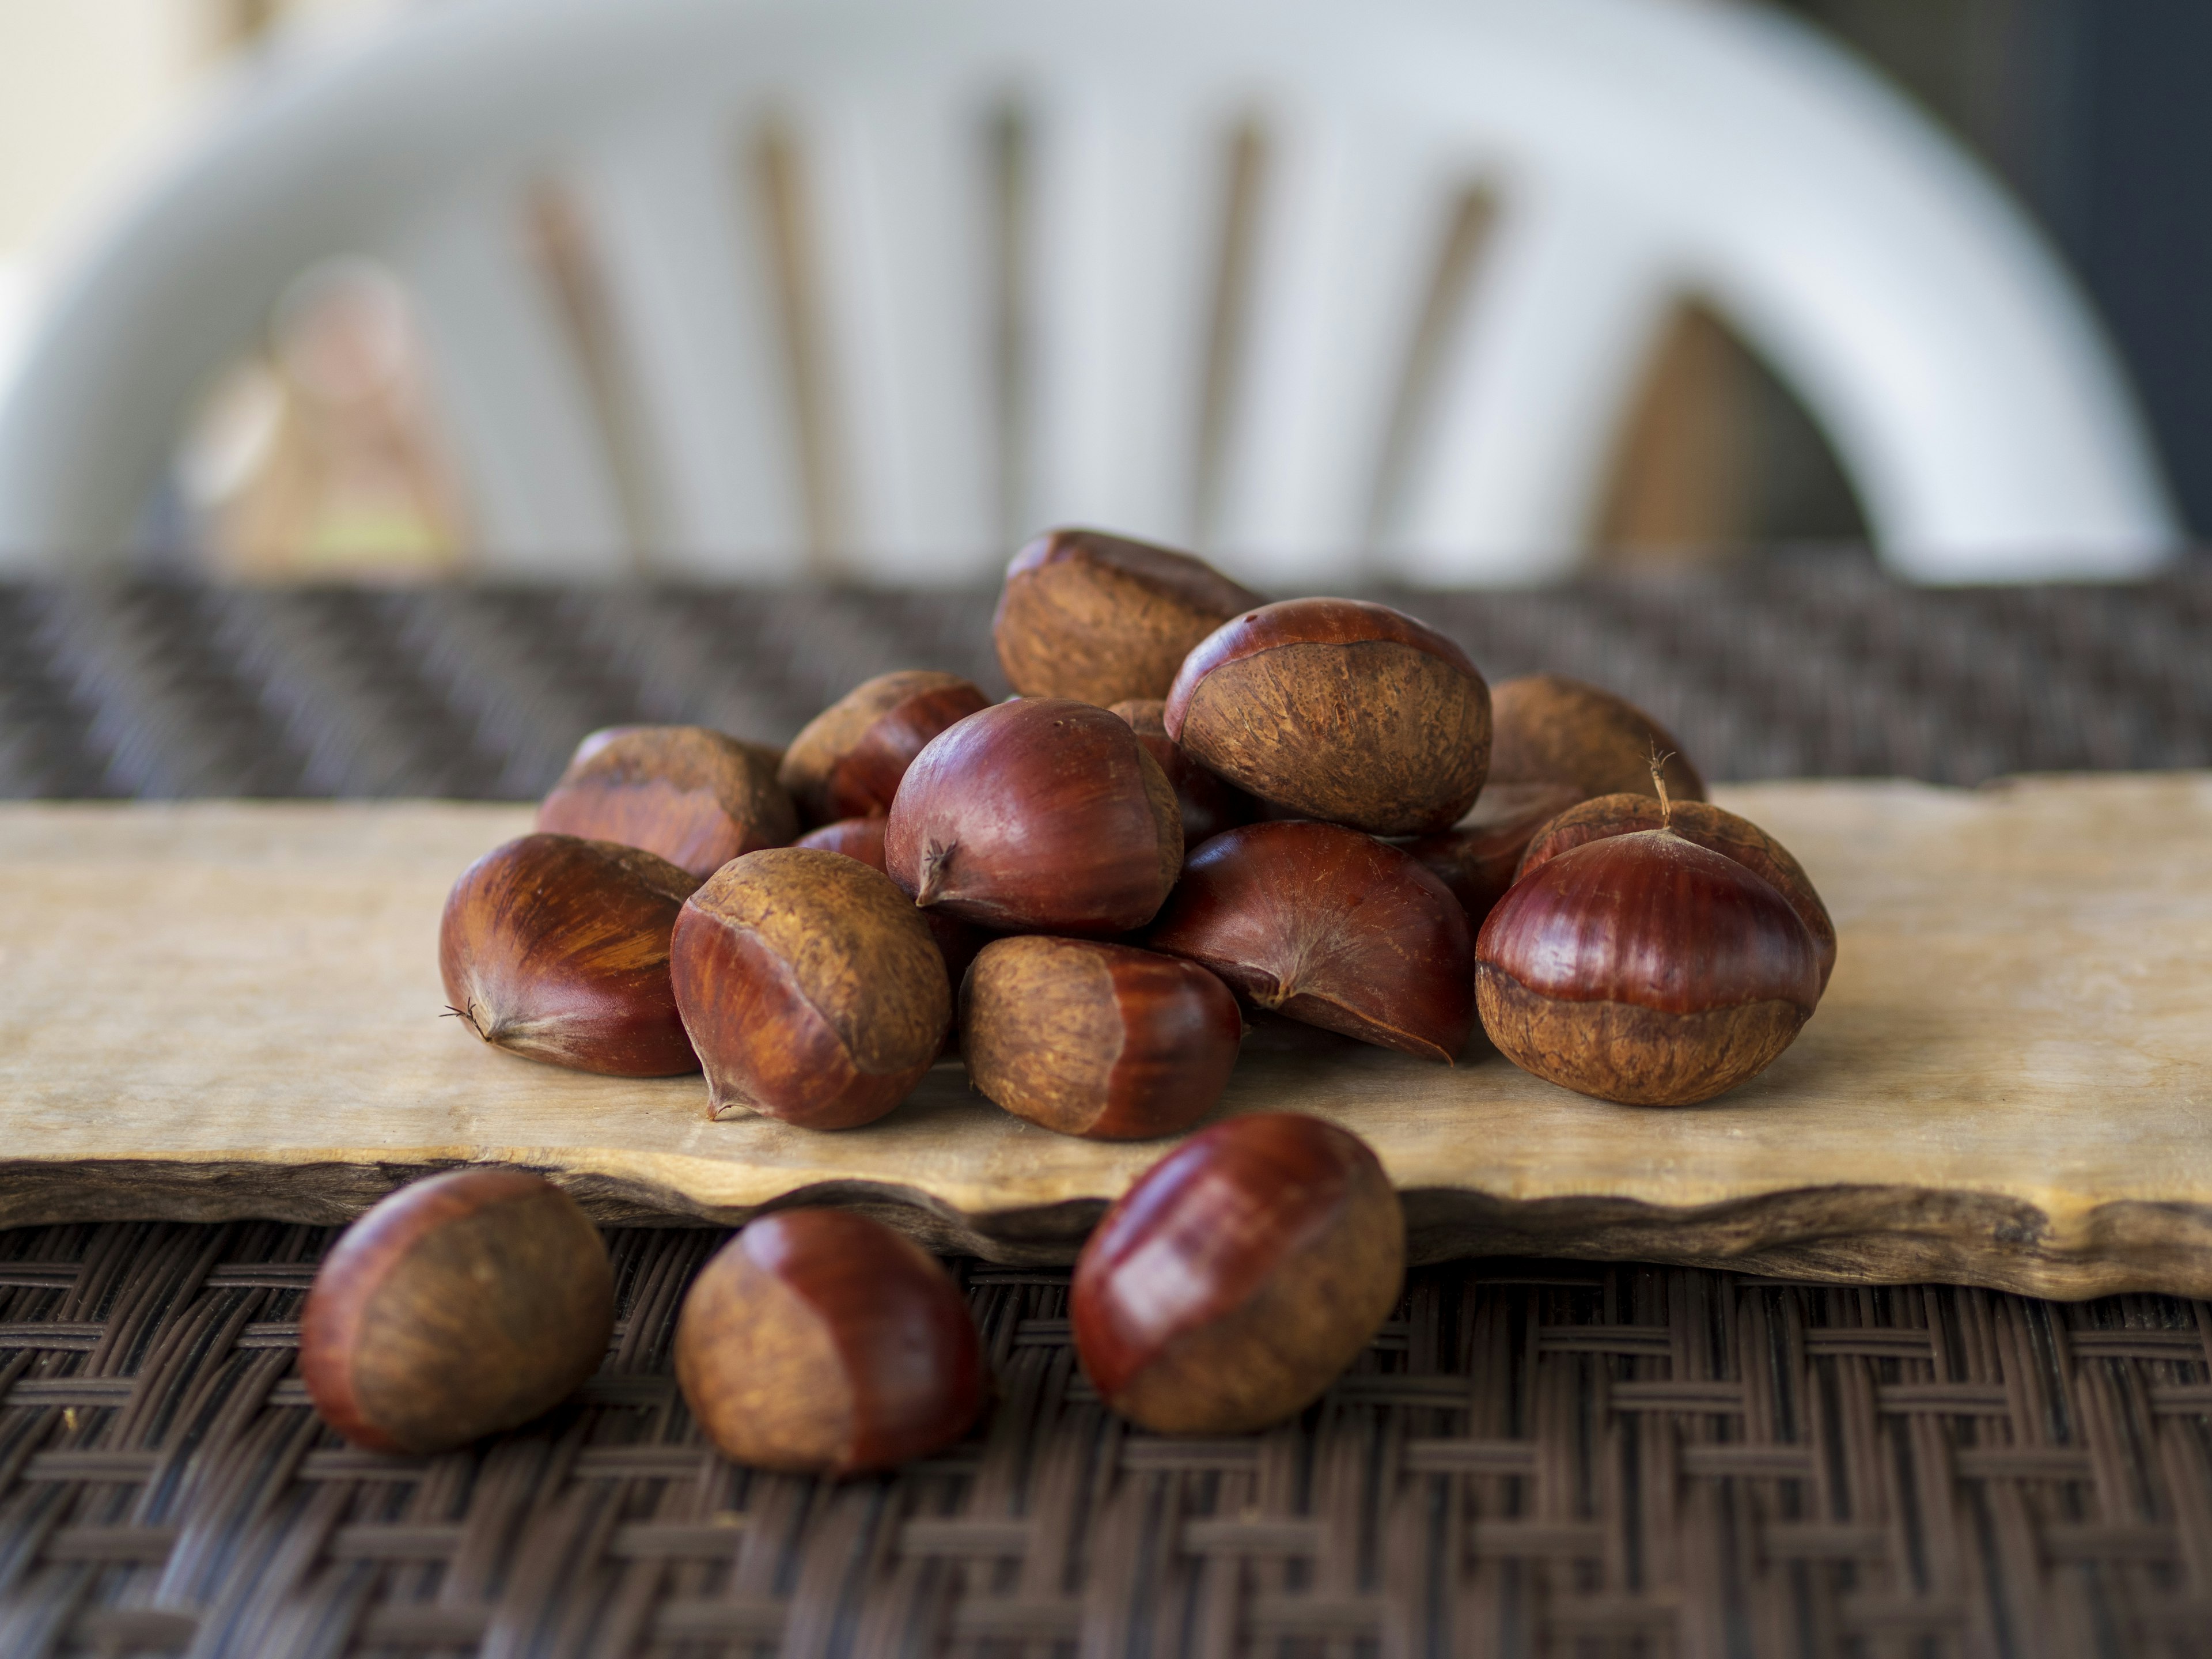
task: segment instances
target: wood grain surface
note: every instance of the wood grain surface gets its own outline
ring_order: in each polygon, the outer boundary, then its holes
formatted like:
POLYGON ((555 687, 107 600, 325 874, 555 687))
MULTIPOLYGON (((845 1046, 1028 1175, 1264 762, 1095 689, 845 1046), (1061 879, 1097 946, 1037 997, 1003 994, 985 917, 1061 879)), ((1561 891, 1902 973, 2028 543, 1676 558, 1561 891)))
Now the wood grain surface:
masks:
MULTIPOLYGON (((1703 1108, 1644 1110, 1584 1100, 1521 1073, 1477 1042, 1451 1069, 1284 1024, 1256 1029, 1219 1110, 1312 1111, 1365 1135, 1404 1194, 1416 1260, 1494 1251, 1662 1260, 1853 1281, 1958 1280, 2066 1297, 2141 1288, 2212 1296, 2212 775, 2030 779, 1975 793, 1895 783, 1790 783, 1718 789, 1715 799, 1775 832, 1805 863, 1833 912, 1842 943, 1828 996, 1795 1046, 1761 1079, 1703 1108)), ((563 1072, 491 1051, 442 1014, 434 938, 444 891, 472 856, 529 826, 526 806, 216 804, 0 807, 0 1224, 143 1217, 342 1219, 423 1170, 483 1160, 544 1170, 604 1218, 734 1221, 795 1194, 864 1206, 930 1243, 1009 1262, 1067 1261, 1096 1216, 1164 1147, 1064 1138, 999 1111, 941 1063, 906 1104, 868 1128, 827 1134, 757 1119, 710 1122, 697 1078, 635 1083, 563 1072)))

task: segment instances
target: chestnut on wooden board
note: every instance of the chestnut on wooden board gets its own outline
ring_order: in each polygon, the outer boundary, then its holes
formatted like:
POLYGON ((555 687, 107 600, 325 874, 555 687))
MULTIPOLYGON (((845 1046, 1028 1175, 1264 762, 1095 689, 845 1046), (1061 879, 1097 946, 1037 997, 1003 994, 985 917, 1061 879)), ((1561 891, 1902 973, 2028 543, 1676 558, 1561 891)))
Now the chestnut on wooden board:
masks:
POLYGON ((1686 1105, 1712 1097, 1757 1074, 1785 1049, 1812 1012, 1820 991, 1819 957, 1813 938, 1779 890, 1741 864, 1662 828, 1595 840, 1547 859, 1519 880, 1492 911, 1477 939, 1477 994, 1484 1027, 1496 1047, 1522 1069, 1587 1095, 1627 1104, 1686 1105))
POLYGON ((536 829, 644 848, 702 878, 730 859, 762 848, 787 844, 799 831, 795 808, 775 775, 777 752, 702 726, 645 726, 611 728, 588 735, 538 810, 536 829))
POLYGON ((1049 532, 1025 545, 1010 562, 992 627, 997 653, 1010 684, 1024 696, 1070 697, 1105 708, 1127 699, 1163 697, 1188 651, 1223 621, 1263 601, 1195 557, 1153 544, 1088 530, 1064 528, 1049 532))
POLYGON ((448 895, 441 924, 440 964, 450 1009, 485 1042, 521 1056, 586 1071, 638 1078, 696 1071, 698 1063, 678 1014, 670 973, 671 934, 683 904, 700 883, 697 878, 647 850, 611 842, 540 832, 505 843, 469 866, 448 895))
POLYGON ((955 674, 911 669, 874 677, 848 693, 805 726, 786 751, 778 776, 809 822, 820 825, 840 818, 884 815, 909 763, 930 740, 955 722, 989 705, 990 700, 978 687, 955 674))
POLYGON ((1146 1172, 1109 1211, 1085 1243, 1074 1272, 1069 1307, 1079 1362, 1110 1407, 1156 1432, 1228 1435, 1262 1428, 1294 1414, 1320 1395, 1368 1344, 1397 1302, 1403 1285, 1406 1230, 1398 1197, 1372 1152, 1357 1137, 1316 1119, 1280 1113, 1234 1117, 1193 1135, 1146 1172))
POLYGON ((405 1187, 383 1199, 349 1227, 322 1260, 301 1313, 299 1365, 310 1397, 321 1417, 356 1446, 419 1455, 444 1451, 532 1419, 563 1400, 599 1366, 606 1353, 614 1316, 613 1279, 600 1233, 569 1196, 541 1177, 520 1170, 480 1167, 453 1170, 405 1187))
POLYGON ((1558 815, 1577 802, 1579 793, 1568 786, 1554 784, 1487 785, 1470 811, 1452 829, 1399 843, 1443 883, 1460 901, 1472 930, 1479 927, 1498 899, 1511 886, 1530 841, 1558 815))
MULTIPOLYGON (((881 817, 843 818, 803 835, 794 845, 839 853, 856 859, 878 872, 888 873, 884 846, 885 819, 881 817)), ((921 914, 943 958, 950 983, 957 989, 969 966, 992 935, 933 907, 921 914)))
POLYGON ((1489 695, 1482 677, 1455 642, 1387 606, 1346 599, 1307 599, 1267 605, 1231 619, 1200 642, 1184 660, 1167 696, 1163 718, 1168 734, 1203 765, 1261 799, 1304 816, 1343 823, 1378 835, 1413 835, 1449 828, 1473 805, 1487 774, 1492 728, 1489 695))
POLYGON ((1243 1022, 1233 995, 1218 977, 1194 963, 1115 944, 1029 935, 995 939, 976 957, 960 992, 962 1051, 975 1085, 1006 1111, 1061 1133, 1096 1139, 1138 1139, 1180 1132, 1211 1110, 1226 1086, 1241 1044, 1243 1022))
POLYGON ((671 964, 677 1003, 708 1077, 710 1115, 720 1119, 748 1109, 806 1127, 836 1130, 869 1122, 888 1112, 908 1094, 939 1053, 951 1016, 951 996, 944 962, 921 915, 885 877, 850 856, 817 848, 788 848, 751 854, 723 867, 686 902, 675 924, 671 964))
POLYGON ((1343 826, 1304 819, 1246 825, 1216 836, 1193 853, 1182 880, 1146 939, 1151 948, 1200 963, 1260 1007, 1381 1046, 1449 1062, 1464 1047, 1474 1025, 1472 934, 1460 903, 1437 878, 1405 851, 1343 826))
POLYGON ((1060 698, 1026 698, 993 706, 947 730, 915 757, 893 802, 886 826, 885 851, 890 878, 921 907, 940 907, 957 917, 995 930, 1106 936, 1132 931, 1150 921, 1176 882, 1184 852, 1180 809, 1173 788, 1127 724, 1103 708, 1060 698))
POLYGON ((1596 686, 1558 675, 1539 674, 1502 682, 1492 690, 1492 737, 1489 775, 1491 784, 1558 783, 1571 786, 1583 798, 1618 793, 1655 793, 1650 763, 1655 755, 1664 758, 1662 777, 1674 800, 1703 800, 1706 792, 1701 778, 1668 730, 1632 703, 1596 686))
POLYGON ((1114 705, 1111 711, 1127 721, 1166 775, 1175 791, 1181 813, 1186 852, 1214 835, 1260 817, 1260 802, 1192 759, 1165 732, 1164 699, 1128 699, 1114 705))
POLYGON ((788 1472, 844 1475, 890 1468, 957 1442, 983 1406, 988 1373, 973 1319, 957 1286, 935 1258, 881 1224, 848 1211, 801 1207, 754 1219, 705 1264, 687 1294, 674 1336, 674 1367, 687 1404, 712 1442, 738 1462, 788 1472))

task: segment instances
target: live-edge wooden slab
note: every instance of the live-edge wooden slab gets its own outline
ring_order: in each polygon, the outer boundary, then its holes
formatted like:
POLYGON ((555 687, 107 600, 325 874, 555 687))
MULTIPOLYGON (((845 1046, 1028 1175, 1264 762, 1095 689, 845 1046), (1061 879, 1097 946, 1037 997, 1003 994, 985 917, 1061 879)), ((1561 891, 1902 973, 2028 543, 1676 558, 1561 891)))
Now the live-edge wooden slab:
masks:
MULTIPOLYGON (((1285 1025, 1255 1030, 1222 1110, 1284 1108, 1322 1115, 1366 1136, 1405 1193, 1417 1258, 1488 1252, 1653 1259, 1870 1282, 1940 1279, 2070 1297, 2139 1287, 2212 1295, 2212 776, 2192 775, 2026 780, 1976 793, 1894 783, 1771 784, 1718 792, 1798 853, 1836 915, 1841 956, 1825 1003, 1793 1048, 1760 1079, 1702 1109, 1646 1110, 1588 1101, 1524 1075, 1480 1044, 1449 1070, 1285 1025)), ((494 1054, 445 1018, 433 948, 441 900, 472 856, 528 826, 528 809, 442 804, 229 804, 0 807, 0 1223, 144 1217, 340 1219, 426 1169, 483 1159, 547 1170, 605 1218, 732 1221, 797 1194, 868 1206, 933 1243, 1011 1262, 1067 1260, 1103 1206, 1164 1148, 1066 1139, 999 1113, 945 1063, 889 1119, 842 1134, 706 1118, 697 1079, 632 1084, 567 1073, 494 1054)))

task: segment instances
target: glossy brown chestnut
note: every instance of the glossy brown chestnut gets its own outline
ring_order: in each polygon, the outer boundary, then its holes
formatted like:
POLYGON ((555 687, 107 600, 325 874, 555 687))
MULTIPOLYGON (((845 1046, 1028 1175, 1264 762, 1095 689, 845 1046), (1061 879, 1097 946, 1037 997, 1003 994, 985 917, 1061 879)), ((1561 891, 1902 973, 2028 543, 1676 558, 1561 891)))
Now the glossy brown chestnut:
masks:
POLYGON ((515 1054, 576 1069, 624 1076, 672 1075, 699 1069, 678 1015, 669 972, 671 935, 680 909, 700 881, 667 860, 637 848, 562 835, 532 834, 506 843, 470 866, 448 895, 441 925, 440 964, 450 1009, 483 1041, 515 1054))
POLYGON ((1554 784, 1508 785, 1487 785, 1470 811, 1453 829, 1400 843, 1446 885, 1460 901, 1472 929, 1478 929, 1492 907, 1514 883, 1523 854, 1533 837, 1559 813, 1576 804, 1579 794, 1571 787, 1554 784))
POLYGON ((1474 1025, 1472 936, 1463 909, 1441 881, 1407 852, 1340 825, 1296 819, 1243 826, 1215 837, 1193 853, 1179 885, 1146 939, 1151 948, 1200 963, 1260 1007, 1381 1046, 1449 1062, 1465 1045, 1474 1025))
MULTIPOLYGON (((882 816, 842 819, 803 835, 794 845, 841 853, 888 874, 884 841, 886 821, 882 816)), ((948 979, 956 993, 969 966, 992 935, 966 923, 935 907, 921 913, 945 965, 948 979)))
POLYGON ((880 1118, 907 1096, 939 1053, 951 1016, 951 990, 943 961, 920 914, 886 878, 850 856, 817 848, 790 848, 751 854, 723 867, 686 902, 675 925, 671 965, 678 1006, 708 1076, 710 1114, 717 1119, 749 1110, 814 1129, 845 1129, 880 1118))
POLYGON ((1086 530, 1060 528, 1030 542, 1010 562, 993 625, 997 653, 1010 684, 1024 696, 1069 697, 1105 708, 1127 699, 1163 697, 1188 651, 1222 622, 1263 601, 1192 556, 1146 543, 1086 530))
POLYGON ((1548 859, 1516 883, 1492 910, 1477 939, 1477 994, 1484 1027, 1496 1047, 1522 1069, 1587 1095, 1628 1104, 1684 1105, 1706 1100, 1753 1077, 1787 1048, 1812 1012, 1820 993, 1819 957, 1811 935, 1779 890, 1741 864, 1662 828, 1595 840, 1548 859))
POLYGON ((1398 1197, 1374 1155, 1358 1138, 1315 1118, 1281 1113, 1234 1117, 1196 1133, 1147 1171, 1098 1224, 1079 1258, 1070 1297, 1073 1337, 1084 1370, 1111 1408, 1160 1433, 1231 1434, 1262 1428, 1294 1414, 1320 1395, 1370 1340, 1398 1300, 1403 1282, 1406 1231, 1398 1197))
POLYGON ((936 1259, 879 1223, 847 1211, 794 1208, 756 1218, 708 1261, 686 1294, 673 1344, 677 1378, 692 1413, 712 1441, 733 1461, 782 1471, 843 1475, 889 1468, 956 1443, 976 1418, 985 1398, 987 1371, 973 1319, 957 1288, 936 1259))
POLYGON ((1261 803, 1194 761, 1166 733, 1164 699, 1132 699, 1115 703, 1111 711, 1128 723, 1175 789, 1181 813, 1186 853, 1210 836, 1259 817, 1261 803))
POLYGON ((787 750, 778 776, 810 823, 820 824, 847 817, 886 814, 902 777, 915 755, 945 728, 989 705, 990 699, 971 683, 954 674, 913 669, 877 676, 849 692, 805 726, 787 750))
POLYGON ((1650 764, 1655 754, 1664 758, 1663 774, 1670 795, 1678 801, 1703 799, 1706 792, 1701 778, 1668 730, 1635 705, 1599 687, 1559 675, 1539 674, 1502 682, 1492 691, 1492 739, 1489 777, 1492 784, 1567 784, 1583 798, 1617 793, 1656 793, 1650 764))
POLYGON ((1481 676, 1459 646, 1404 614, 1382 605, 1346 599, 1309 599, 1268 605, 1231 619, 1200 642, 1184 661, 1167 696, 1164 717, 1168 734, 1201 764, 1260 798, 1301 814, 1383 835, 1413 835, 1449 828, 1472 805, 1486 776, 1491 734, 1489 695, 1481 676))
POLYGON ((993 706, 940 734, 915 759, 891 806, 884 847, 890 878, 917 902, 994 930, 1093 935, 1126 933, 1149 922, 1176 880, 1184 853, 1180 809, 1172 787, 1127 724, 1104 708, 1065 699, 1024 699, 993 706))
POLYGON ((1227 1084, 1241 1043, 1243 1022, 1233 995, 1221 980, 1195 963, 1115 944, 1029 935, 995 939, 978 955, 960 990, 962 1051, 975 1085, 1006 1111, 1060 1133, 1103 1139, 1139 1139, 1185 1130, 1213 1107, 1227 1084))
POLYGON ((776 751, 696 726, 611 727, 587 737, 538 810, 536 829, 643 848, 702 878, 730 859, 758 848, 787 844, 799 831, 795 809, 775 775, 776 751))
POLYGON ((299 1368, 319 1413, 354 1444, 380 1451, 429 1455, 531 1420, 568 1396, 605 1359, 613 1321, 613 1281, 599 1231, 566 1194, 539 1176, 519 1170, 481 1167, 454 1170, 402 1188, 380 1201, 343 1233, 320 1263, 301 1316, 299 1368))
POLYGON ((1683 839, 1735 860, 1775 886, 1804 924, 1814 942, 1819 966, 1819 990, 1824 994, 1837 956, 1837 934, 1830 915, 1802 866, 1779 842, 1745 818, 1705 802, 1674 800, 1667 809, 1651 794, 1623 793, 1603 796, 1577 805, 1546 823, 1527 848, 1517 873, 1526 875, 1549 860, 1590 841, 1668 826, 1683 839))

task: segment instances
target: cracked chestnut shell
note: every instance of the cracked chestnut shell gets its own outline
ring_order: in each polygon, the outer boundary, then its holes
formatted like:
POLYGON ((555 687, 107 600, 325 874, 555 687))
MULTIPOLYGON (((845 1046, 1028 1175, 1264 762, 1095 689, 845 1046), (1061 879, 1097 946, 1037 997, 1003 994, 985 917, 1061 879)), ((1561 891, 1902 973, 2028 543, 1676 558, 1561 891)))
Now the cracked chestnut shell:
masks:
POLYGON ((536 829, 646 848, 702 879, 728 860, 762 848, 787 844, 799 831, 795 809, 776 777, 776 751, 698 726, 645 726, 607 728, 587 736, 538 811, 536 829))
POLYGON ((802 729, 785 753, 778 776, 809 822, 818 825, 842 818, 884 815, 909 763, 932 738, 957 721, 989 705, 990 699, 971 683, 952 673, 911 669, 878 676, 848 692, 802 729))
POLYGON ((486 1043, 529 1059, 611 1075, 648 1077, 694 1072, 699 1066, 678 1016, 670 971, 671 935, 682 907, 699 878, 647 851, 610 842, 539 832, 505 843, 469 866, 450 891, 441 922, 440 964, 449 1008, 486 1043))
POLYGON ((781 1471, 839 1476, 888 1468, 959 1440, 983 1407, 988 1375, 973 1319, 957 1286, 935 1258, 879 1223, 848 1211, 800 1207, 753 1219, 703 1267, 687 1294, 674 1336, 674 1368, 686 1401, 708 1437, 733 1461, 781 1471))
POLYGON ((1127 933, 1149 922, 1176 882, 1184 851, 1180 808, 1172 787, 1127 724, 1104 708, 1066 699, 1025 699, 994 705, 941 733, 916 757, 902 782, 888 817, 884 844, 890 878, 917 903, 995 930, 1097 935, 1127 933))
POLYGON ((1224 620, 1263 601, 1193 556, 1147 543, 1084 529, 1063 528, 1048 532, 1024 546, 1010 562, 992 625, 998 657, 1012 686, 1024 696, 1070 697, 1103 708, 1127 699, 1163 697, 1188 650, 1224 620))
POLYGON ((1462 907, 1444 885, 1409 854, 1341 825, 1289 819, 1241 827, 1216 836, 1193 853, 1175 893, 1146 939, 1151 948, 1200 963, 1259 1007, 1367 1042, 1429 1059, 1450 1061, 1465 1045, 1474 1025, 1472 935, 1462 907))
POLYGON ((1165 775, 1175 791, 1182 818, 1186 852, 1220 831, 1255 820, 1261 813, 1259 801, 1192 759, 1165 732, 1164 699, 1130 699, 1115 704, 1110 711, 1126 720, 1165 775))
POLYGON ((944 963, 921 916, 887 878, 851 856, 817 848, 789 848, 755 853, 726 865, 687 900, 675 925, 671 963, 676 1000, 708 1080, 710 1115, 719 1118, 750 1110, 813 1129, 848 1128, 880 1118, 908 1094, 939 1053, 951 1019, 951 999, 944 963))
POLYGON ((1701 778, 1669 731, 1635 705, 1601 688, 1562 676, 1540 673, 1502 682, 1492 690, 1492 736, 1489 774, 1492 784, 1557 783, 1570 786, 1583 799, 1620 792, 1656 795, 1650 764, 1654 755, 1664 757, 1663 775, 1671 798, 1677 801, 1704 799, 1706 791, 1701 778))
POLYGON ((1213 1107, 1227 1085, 1241 1044, 1243 1023, 1234 996, 1218 978, 1195 963, 1116 944, 1028 935, 995 939, 977 956, 960 990, 962 1052, 975 1085, 1006 1111, 1064 1133, 1104 1139, 1142 1139, 1188 1128, 1213 1107))
POLYGON ((1190 652, 1168 694, 1163 717, 1167 732, 1199 763, 1261 799, 1300 815, 1343 823, 1378 835, 1408 836, 1449 828, 1474 803, 1487 774, 1492 714, 1486 684, 1462 649, 1441 635, 1389 606, 1340 599, 1307 599, 1265 605, 1227 622, 1190 652))
POLYGON ((1819 956, 1811 935, 1780 890, 1737 861, 1661 828, 1598 839, 1547 859, 1514 885, 1492 912, 1478 936, 1476 988, 1483 1024, 1496 1048, 1526 1071, 1587 1095, 1628 1104, 1686 1105, 1709 1099, 1755 1076, 1784 1050, 1810 1015, 1820 993, 1819 956))
POLYGON ((1281 1113, 1234 1117, 1194 1134, 1146 1172, 1097 1225, 1079 1255, 1071 1289, 1072 1328, 1082 1368, 1112 1409, 1159 1433, 1243 1433, 1281 1421, 1312 1403, 1358 1356, 1395 1306, 1403 1284, 1406 1230, 1398 1197, 1372 1152, 1358 1138, 1317 1119, 1281 1113))
POLYGON ((1512 885, 1531 840, 1559 814, 1576 804, 1579 794, 1570 787, 1554 784, 1487 785, 1470 811, 1452 829, 1399 843, 1449 889, 1465 910, 1471 930, 1478 928, 1497 901, 1512 885))
POLYGON ((605 1359, 614 1317, 613 1278, 600 1233, 569 1196, 538 1176, 519 1170, 479 1166, 438 1175, 391 1193, 349 1226, 321 1261, 301 1315, 299 1370, 318 1413, 351 1443, 373 1450, 424 1455, 444 1451, 532 1419, 568 1397, 605 1359))
POLYGON ((1649 794, 1620 793, 1577 804, 1550 821, 1528 845, 1518 874, 1526 875, 1553 858, 1590 841, 1668 827, 1683 839, 1732 859, 1768 881, 1782 894, 1812 936, 1819 966, 1819 991, 1824 994, 1837 955, 1836 927, 1808 875, 1785 847, 1760 827, 1737 815, 1704 801, 1672 801, 1670 811, 1649 794))

